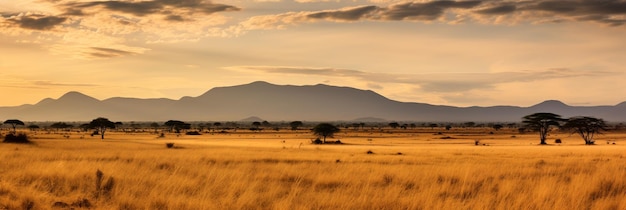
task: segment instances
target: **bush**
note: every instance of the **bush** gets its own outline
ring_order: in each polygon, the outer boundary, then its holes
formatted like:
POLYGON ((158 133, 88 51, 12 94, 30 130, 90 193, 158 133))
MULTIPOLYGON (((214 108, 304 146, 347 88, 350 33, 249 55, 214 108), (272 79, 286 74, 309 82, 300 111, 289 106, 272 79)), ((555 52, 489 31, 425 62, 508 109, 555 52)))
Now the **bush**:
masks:
POLYGON ((173 148, 174 147, 174 143, 166 143, 166 147, 169 148, 173 148))
POLYGON ((322 140, 321 140, 318 138, 314 140, 313 139, 312 144, 323 144, 322 140))
POLYGON ((190 131, 185 133, 187 135, 200 135, 202 134, 197 131, 190 131))
POLYGON ((31 143, 28 137, 25 133, 21 133, 17 134, 9 133, 4 138, 4 143, 31 143))

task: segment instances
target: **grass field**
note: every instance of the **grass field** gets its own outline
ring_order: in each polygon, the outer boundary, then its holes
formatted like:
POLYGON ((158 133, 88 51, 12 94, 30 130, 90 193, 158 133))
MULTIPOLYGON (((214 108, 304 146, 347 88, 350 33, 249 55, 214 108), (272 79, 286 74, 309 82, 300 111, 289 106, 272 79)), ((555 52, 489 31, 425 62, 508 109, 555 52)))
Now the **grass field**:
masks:
POLYGON ((503 130, 490 134, 490 130, 475 129, 441 130, 429 129, 382 131, 377 130, 343 131, 335 136, 345 144, 339 145, 315 145, 309 143, 313 136, 306 130, 296 132, 288 131, 237 132, 191 136, 167 134, 161 139, 156 134, 108 132, 104 140, 81 133, 31 133, 34 145, 0 144, 0 209, 63 209, 88 207, 94 209, 451 209, 626 209, 626 133, 608 133, 597 138, 598 145, 587 146, 580 137, 564 133, 552 134, 550 143, 559 137, 564 143, 539 146, 538 134, 524 134, 503 130), (174 143, 174 148, 167 149, 165 143, 174 143), (98 178, 96 172, 101 170, 102 176, 98 178))

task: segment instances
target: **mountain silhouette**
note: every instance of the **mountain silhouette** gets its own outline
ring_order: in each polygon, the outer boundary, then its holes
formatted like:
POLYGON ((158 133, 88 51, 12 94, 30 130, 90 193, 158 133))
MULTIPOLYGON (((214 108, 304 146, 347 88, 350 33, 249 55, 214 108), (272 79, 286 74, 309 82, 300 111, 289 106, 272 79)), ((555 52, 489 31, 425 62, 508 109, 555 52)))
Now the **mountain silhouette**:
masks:
POLYGON ((186 96, 178 100, 161 98, 151 99, 125 98, 117 97, 101 100, 73 91, 65 94, 57 99, 47 98, 33 105, 26 105, 11 107, 0 107, 0 116, 9 119, 15 118, 25 121, 89 121, 98 117, 106 117, 114 121, 165 121, 174 119, 188 121, 235 121, 255 116, 262 116, 265 121, 289 121, 293 120, 310 121, 383 121, 450 122, 519 122, 522 116, 538 112, 552 112, 566 117, 579 116, 592 116, 602 118, 608 121, 626 121, 626 102, 613 106, 571 106, 555 100, 549 100, 530 107, 504 106, 478 107, 459 107, 395 101, 369 90, 362 90, 349 87, 339 87, 320 84, 300 86, 288 85, 277 85, 259 81, 248 84, 226 87, 216 87, 197 97, 186 96))

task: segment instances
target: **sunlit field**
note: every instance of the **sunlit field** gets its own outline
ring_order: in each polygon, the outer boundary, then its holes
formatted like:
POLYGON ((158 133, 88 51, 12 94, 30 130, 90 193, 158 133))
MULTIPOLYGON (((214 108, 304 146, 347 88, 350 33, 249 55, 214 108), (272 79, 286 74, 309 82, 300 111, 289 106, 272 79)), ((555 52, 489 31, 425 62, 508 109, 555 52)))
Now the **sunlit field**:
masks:
POLYGON ((359 130, 345 129, 329 141, 340 139, 343 144, 311 145, 314 136, 308 130, 290 131, 240 131, 224 133, 204 133, 198 136, 178 135, 167 133, 162 138, 153 133, 107 132, 104 140, 86 133, 72 132, 30 132, 33 144, 0 144, 0 209, 67 209, 71 208, 114 209, 382 209, 626 209, 626 133, 611 132, 598 136, 595 145, 585 145, 579 136, 566 133, 552 133, 548 145, 540 146, 537 133, 519 134, 516 130, 464 129, 421 128, 402 130, 359 130), (556 138, 563 140, 561 144, 553 143, 556 138), (174 143, 173 148, 167 148, 165 143, 174 143))

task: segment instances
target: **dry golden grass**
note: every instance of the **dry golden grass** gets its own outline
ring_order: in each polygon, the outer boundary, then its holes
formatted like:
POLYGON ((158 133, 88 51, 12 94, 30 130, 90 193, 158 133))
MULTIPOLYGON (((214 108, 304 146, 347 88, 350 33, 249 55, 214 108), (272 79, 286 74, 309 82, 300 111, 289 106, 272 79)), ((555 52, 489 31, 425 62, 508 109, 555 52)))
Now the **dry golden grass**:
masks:
POLYGON ((344 145, 310 145, 311 135, 307 132, 275 132, 212 134, 158 138, 153 134, 108 133, 104 141, 78 133, 64 134, 34 134, 35 145, 0 144, 0 209, 52 209, 55 202, 62 202, 76 208, 87 199, 92 209, 626 209, 626 193, 625 134, 610 133, 598 138, 599 145, 585 146, 580 137, 567 134, 554 134, 551 138, 561 138, 565 142, 561 145, 538 146, 537 134, 517 134, 510 131, 499 131, 492 135, 486 130, 456 130, 450 131, 425 129, 388 132, 374 131, 350 131, 337 134, 344 145), (96 191, 96 170, 103 171, 103 184, 110 177, 114 178, 111 189, 96 191), (165 142, 174 142, 177 149, 166 149, 165 142), (475 139, 480 139, 481 146, 474 146, 475 139))

